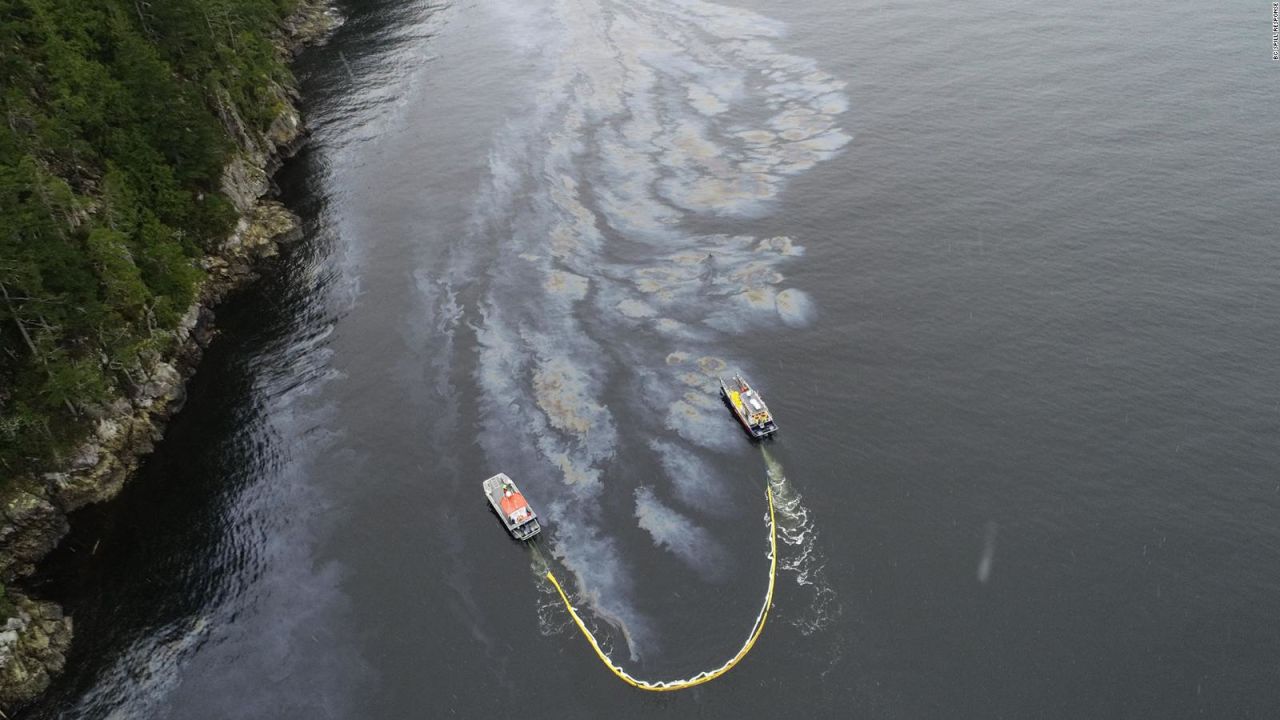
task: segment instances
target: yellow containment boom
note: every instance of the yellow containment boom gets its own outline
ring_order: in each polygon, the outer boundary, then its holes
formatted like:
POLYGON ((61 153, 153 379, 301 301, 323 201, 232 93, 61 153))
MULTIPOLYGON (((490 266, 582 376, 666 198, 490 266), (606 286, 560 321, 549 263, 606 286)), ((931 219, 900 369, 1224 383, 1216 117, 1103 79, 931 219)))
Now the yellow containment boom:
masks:
POLYGON ((774 594, 777 562, 776 528, 772 489, 766 486, 769 513, 770 547, 769 553, 770 565, 767 590, 761 610, 745 643, 737 653, 721 666, 713 670, 705 671, 686 679, 650 682, 633 677, 609 658, 602 649, 594 636, 587 628, 570 602, 564 590, 552 572, 548 571, 546 576, 556 588, 567 610, 601 661, 616 676, 633 687, 652 692, 671 692, 697 686, 715 679, 726 673, 742 660, 752 648, 762 633, 774 594))

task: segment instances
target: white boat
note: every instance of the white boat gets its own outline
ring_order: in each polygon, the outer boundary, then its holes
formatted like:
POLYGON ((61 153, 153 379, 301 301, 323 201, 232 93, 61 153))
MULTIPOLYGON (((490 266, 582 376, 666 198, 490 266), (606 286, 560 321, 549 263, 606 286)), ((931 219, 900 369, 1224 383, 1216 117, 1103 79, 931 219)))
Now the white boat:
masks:
POLYGON ((728 384, 720 378, 720 393, 722 398, 747 432, 755 439, 762 439, 777 431, 777 425, 759 393, 753 389, 741 375, 734 375, 728 384))
POLYGON ((524 541, 536 536, 541 530, 537 516, 512 479, 502 472, 483 481, 485 494, 492 508, 498 515, 513 538, 524 541))

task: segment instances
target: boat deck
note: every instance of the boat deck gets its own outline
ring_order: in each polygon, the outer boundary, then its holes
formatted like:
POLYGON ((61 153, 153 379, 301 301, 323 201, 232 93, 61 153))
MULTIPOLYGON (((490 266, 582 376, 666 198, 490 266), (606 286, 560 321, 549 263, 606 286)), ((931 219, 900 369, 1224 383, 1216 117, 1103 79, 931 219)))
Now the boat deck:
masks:
POLYGON ((777 424, 767 406, 758 393, 753 389, 739 376, 734 376, 732 385, 725 383, 723 379, 720 380, 720 391, 722 397, 742 426, 754 438, 759 439, 767 437, 777 431, 777 424))
POLYGON ((502 502, 504 497, 503 488, 504 483, 510 486, 518 495, 520 491, 512 479, 504 473, 500 473, 485 480, 482 484, 487 498, 491 506, 510 534, 517 540, 528 540, 541 532, 541 526, 531 505, 527 507, 529 511, 528 519, 518 523, 513 523, 508 515, 502 508, 502 502))

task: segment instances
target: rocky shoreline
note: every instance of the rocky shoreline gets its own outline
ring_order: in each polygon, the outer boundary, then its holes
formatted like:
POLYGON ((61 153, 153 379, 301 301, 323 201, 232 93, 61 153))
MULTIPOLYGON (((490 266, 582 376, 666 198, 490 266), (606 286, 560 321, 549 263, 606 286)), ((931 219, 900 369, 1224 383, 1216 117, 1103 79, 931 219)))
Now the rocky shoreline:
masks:
MULTIPOLYGON (((68 514, 81 507, 114 498, 162 436, 168 421, 184 405, 186 381, 193 373, 214 331, 212 309, 229 294, 256 278, 263 261, 278 254, 280 246, 301 237, 300 220, 271 196, 273 174, 305 141, 305 130, 297 108, 297 88, 278 84, 272 90, 282 109, 265 133, 251 131, 228 102, 221 104, 219 115, 240 149, 223 172, 222 187, 241 217, 232 235, 213 253, 202 261, 207 276, 195 300, 174 332, 173 353, 148 357, 134 386, 107 404, 91 410, 96 422, 90 437, 65 459, 62 466, 39 475, 14 479, 0 494, 0 578, 6 589, 8 618, 0 628, 0 713, 7 713, 34 700, 63 668, 72 637, 72 621, 55 602, 32 598, 9 585, 34 572, 37 563, 51 552, 69 531, 68 514)), ((326 0, 301 0, 297 10, 282 26, 276 42, 282 57, 291 57, 302 48, 323 39, 340 22, 326 0)))

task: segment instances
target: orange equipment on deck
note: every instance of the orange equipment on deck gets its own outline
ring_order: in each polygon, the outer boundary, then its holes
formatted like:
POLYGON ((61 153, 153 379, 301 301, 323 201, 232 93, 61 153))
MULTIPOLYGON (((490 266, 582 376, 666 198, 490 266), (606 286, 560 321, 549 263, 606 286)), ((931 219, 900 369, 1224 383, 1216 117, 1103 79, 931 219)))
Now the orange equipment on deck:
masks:
POLYGON ((501 506, 503 513, 509 517, 514 515, 523 508, 527 508, 529 505, 521 493, 517 492, 510 495, 504 495, 501 500, 501 506))

